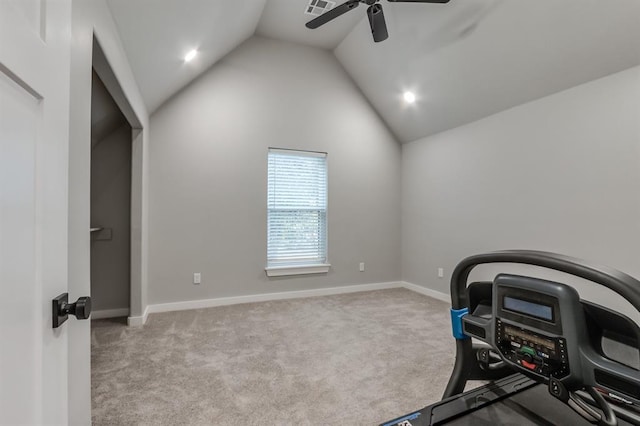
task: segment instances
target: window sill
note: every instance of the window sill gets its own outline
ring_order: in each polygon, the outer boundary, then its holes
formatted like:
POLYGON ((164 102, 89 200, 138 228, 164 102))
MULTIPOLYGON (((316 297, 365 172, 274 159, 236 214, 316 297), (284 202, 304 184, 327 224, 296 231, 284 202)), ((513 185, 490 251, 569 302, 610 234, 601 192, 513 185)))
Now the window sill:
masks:
POLYGON ((269 267, 265 268, 266 273, 268 277, 290 276, 293 275, 320 274, 327 273, 332 265, 328 264, 313 264, 311 265, 283 266, 273 267, 269 267))

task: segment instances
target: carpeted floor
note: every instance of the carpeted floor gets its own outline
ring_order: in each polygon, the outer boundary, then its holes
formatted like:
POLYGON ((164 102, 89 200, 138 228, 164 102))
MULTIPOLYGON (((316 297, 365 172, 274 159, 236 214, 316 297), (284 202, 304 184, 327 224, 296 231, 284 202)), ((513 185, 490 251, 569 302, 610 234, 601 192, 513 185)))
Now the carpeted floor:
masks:
POLYGON ((120 320, 96 320, 92 322, 92 404, 94 425, 375 425, 439 400, 452 370, 454 355, 454 341, 451 336, 447 304, 404 289, 394 289, 332 296, 238 305, 150 315, 145 327, 129 328, 120 320))

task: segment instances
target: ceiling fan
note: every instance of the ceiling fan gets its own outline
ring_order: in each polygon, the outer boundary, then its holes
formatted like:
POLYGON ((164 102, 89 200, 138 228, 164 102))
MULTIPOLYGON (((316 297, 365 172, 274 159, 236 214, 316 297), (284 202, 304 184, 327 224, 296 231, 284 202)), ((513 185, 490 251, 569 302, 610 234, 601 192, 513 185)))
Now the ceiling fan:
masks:
MULTIPOLYGON (((361 3, 368 4, 367 14, 373 36, 374 42, 380 42, 388 38, 388 34, 382 6, 379 2, 381 0, 349 0, 344 3, 328 11, 314 19, 306 23, 306 28, 315 29, 357 7, 361 3)), ((391 2, 434 3, 444 4, 451 0, 387 0, 391 2)))

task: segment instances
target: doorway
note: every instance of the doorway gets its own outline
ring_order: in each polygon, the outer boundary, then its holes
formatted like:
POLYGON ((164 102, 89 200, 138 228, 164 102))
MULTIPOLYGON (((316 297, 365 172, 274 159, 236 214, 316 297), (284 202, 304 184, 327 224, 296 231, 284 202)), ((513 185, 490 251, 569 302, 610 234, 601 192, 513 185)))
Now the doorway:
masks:
POLYGON ((131 214, 132 156, 132 127, 94 69, 92 75, 91 126, 91 174, 90 221, 91 225, 90 264, 91 293, 93 304, 93 319, 124 317, 130 316, 131 272, 131 214))
MULTIPOLYGON (((143 125, 123 89, 108 60, 95 32, 92 47, 92 93, 91 142, 87 141, 84 149, 91 148, 92 153, 86 152, 87 176, 97 177, 97 169, 107 164, 97 164, 97 158, 90 159, 103 150, 109 136, 116 137, 115 132, 123 134, 128 133, 127 146, 121 145, 119 150, 128 152, 128 160, 123 157, 116 164, 122 165, 120 180, 129 182, 128 191, 122 188, 118 199, 122 200, 119 210, 128 214, 128 222, 123 213, 118 219, 119 223, 124 223, 125 227, 118 231, 110 221, 115 219, 101 216, 102 207, 94 206, 96 192, 101 188, 91 188, 90 227, 99 228, 90 233, 91 273, 91 281, 95 280, 98 287, 100 281, 106 281, 106 275, 113 273, 107 266, 93 266, 101 259, 93 259, 94 252, 103 251, 117 238, 127 255, 121 257, 118 276, 122 277, 116 287, 129 289, 128 295, 128 304, 122 301, 127 299, 121 291, 117 297, 101 299, 102 292, 91 287, 94 304, 93 319, 120 316, 127 316, 125 309, 128 309, 128 325, 142 326, 146 319, 144 283, 146 279, 146 258, 145 254, 146 236, 144 232, 145 208, 144 198, 145 188, 144 172, 146 150, 144 146, 147 135, 143 125), (128 261, 128 276, 124 277, 123 270, 127 271, 126 262, 128 261), (89 161, 96 163, 92 165, 90 173, 89 168, 89 161), (104 270, 108 272, 103 276, 98 273, 104 270), (128 206, 122 206, 128 199, 128 206)), ((106 253, 101 253, 101 257, 110 258, 106 253)))

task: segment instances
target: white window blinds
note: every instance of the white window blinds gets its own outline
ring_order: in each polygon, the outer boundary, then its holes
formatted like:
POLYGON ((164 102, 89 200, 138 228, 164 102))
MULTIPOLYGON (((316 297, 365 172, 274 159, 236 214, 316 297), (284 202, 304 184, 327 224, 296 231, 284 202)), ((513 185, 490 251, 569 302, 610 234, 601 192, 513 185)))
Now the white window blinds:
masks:
POLYGON ((269 149, 268 160, 268 215, 267 266, 309 265, 326 263, 327 254, 327 175, 326 154, 309 152, 269 149))

